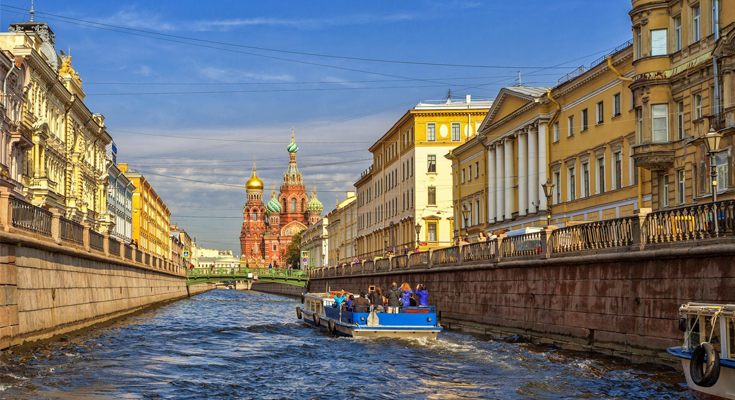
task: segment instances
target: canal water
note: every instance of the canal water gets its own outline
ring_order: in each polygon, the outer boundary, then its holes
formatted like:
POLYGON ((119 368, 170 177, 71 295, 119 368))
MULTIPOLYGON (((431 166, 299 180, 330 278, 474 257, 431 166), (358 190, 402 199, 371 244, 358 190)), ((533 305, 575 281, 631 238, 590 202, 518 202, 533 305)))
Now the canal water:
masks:
POLYGON ((437 340, 360 339, 335 338, 302 324, 295 316, 296 300, 277 295, 229 290, 216 290, 168 305, 77 337, 43 345, 32 350, 0 355, 0 398, 5 399, 203 399, 207 398, 334 399, 690 399, 682 375, 668 368, 631 364, 619 359, 565 351, 523 343, 492 340, 454 332, 441 333, 437 340))

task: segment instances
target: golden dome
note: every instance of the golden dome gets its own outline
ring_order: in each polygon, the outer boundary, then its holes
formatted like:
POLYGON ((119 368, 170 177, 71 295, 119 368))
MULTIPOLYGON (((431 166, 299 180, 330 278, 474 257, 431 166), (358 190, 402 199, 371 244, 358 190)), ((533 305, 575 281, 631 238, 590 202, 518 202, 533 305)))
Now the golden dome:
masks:
POLYGON ((263 191, 264 187, 264 185, 263 181, 258 178, 255 165, 255 159, 254 161, 253 170, 253 174, 251 178, 246 182, 246 188, 248 191, 255 190, 263 191))

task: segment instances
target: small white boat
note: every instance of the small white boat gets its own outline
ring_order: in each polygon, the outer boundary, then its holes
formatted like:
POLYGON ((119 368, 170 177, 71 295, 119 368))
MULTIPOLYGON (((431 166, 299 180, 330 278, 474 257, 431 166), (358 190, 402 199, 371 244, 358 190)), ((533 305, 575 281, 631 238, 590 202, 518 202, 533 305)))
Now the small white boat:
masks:
POLYGON ((684 333, 684 344, 680 347, 673 347, 668 349, 669 353, 681 359, 688 386, 698 398, 707 399, 735 399, 735 305, 724 305, 697 303, 689 303, 681 306, 680 311, 679 329, 684 333))
POLYGON ((349 308, 345 306, 338 308, 334 307, 333 293, 307 293, 302 296, 303 307, 296 308, 297 318, 302 319, 307 324, 318 328, 327 329, 331 334, 352 337, 382 337, 405 338, 426 338, 435 339, 442 328, 438 323, 434 307, 394 307, 395 313, 382 312, 383 307, 366 306, 349 308))

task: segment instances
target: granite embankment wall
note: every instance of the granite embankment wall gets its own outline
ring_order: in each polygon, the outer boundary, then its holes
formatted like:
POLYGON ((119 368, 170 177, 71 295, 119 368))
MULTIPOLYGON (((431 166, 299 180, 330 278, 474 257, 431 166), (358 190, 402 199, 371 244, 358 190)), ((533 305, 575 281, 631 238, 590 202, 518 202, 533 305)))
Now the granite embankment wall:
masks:
POLYGON ((0 231, 0 350, 33 341, 47 339, 131 314, 151 306, 182 298, 209 290, 211 285, 197 285, 187 289, 183 269, 168 265, 154 266, 76 245, 52 242, 42 237, 35 238, 0 231))
POLYGON ((387 290, 391 282, 409 282, 414 288, 417 283, 425 284, 430 293, 430 303, 436 306, 444 326, 500 336, 519 334, 541 342, 554 343, 566 348, 595 350, 636 360, 672 362, 666 353, 666 347, 681 345, 683 334, 677 330, 678 308, 681 303, 695 302, 735 303, 735 246, 731 238, 705 242, 682 242, 641 251, 569 256, 546 259, 506 260, 497 263, 482 261, 443 265, 435 268, 401 269, 377 273, 344 276, 312 277, 310 291, 325 291, 327 287, 357 292, 376 284, 387 290))
POLYGON ((280 283, 264 282, 254 281, 252 285, 251 290, 255 291, 299 297, 307 290, 303 287, 280 283))

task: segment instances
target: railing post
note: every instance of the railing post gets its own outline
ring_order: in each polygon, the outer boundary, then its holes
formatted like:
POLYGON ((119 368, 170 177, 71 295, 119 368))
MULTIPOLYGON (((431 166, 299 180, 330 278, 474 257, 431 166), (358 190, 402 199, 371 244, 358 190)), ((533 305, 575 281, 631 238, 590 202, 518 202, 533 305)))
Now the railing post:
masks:
POLYGON ((458 265, 462 265, 464 257, 464 252, 463 254, 464 248, 464 247, 469 245, 469 243, 467 244, 463 244, 461 240, 459 241, 458 250, 458 254, 457 259, 458 265))
POLYGON ((433 249, 429 249, 428 252, 427 269, 429 269, 433 267, 433 249))
POLYGON ((110 239, 109 231, 107 231, 102 234, 103 238, 103 251, 106 257, 109 257, 110 253, 109 252, 109 237, 110 239))
POLYGON ((388 261, 389 261, 388 270, 388 271, 392 271, 393 267, 393 262, 394 256, 389 256, 388 261))
POLYGON ((542 229, 540 233, 542 247, 541 245, 541 258, 546 259, 550 258, 552 251, 550 244, 551 239, 552 235, 552 232, 559 228, 556 226, 547 226, 542 229))
POLYGON ((50 210, 52 214, 51 227, 51 234, 52 238, 56 243, 60 245, 62 244, 60 218, 61 220, 62 214, 58 208, 54 208, 50 210))
POLYGON ((632 244, 631 247, 634 250, 639 251, 644 249, 647 239, 647 233, 645 227, 645 222, 647 215, 651 212, 651 208, 642 208, 635 211, 631 223, 632 244))
POLYGON ((83 230, 83 244, 84 248, 87 252, 91 252, 90 239, 90 225, 86 222, 82 222, 83 230))
POLYGON ((10 201, 11 197, 10 192, 7 188, 2 188, 4 189, 0 189, 0 224, 5 232, 9 231, 12 226, 12 205, 10 201))
POLYGON ((495 242, 495 250, 494 261, 497 263, 501 261, 502 259, 501 249, 503 240, 508 236, 504 234, 499 234, 501 235, 497 235, 497 238, 495 242))

